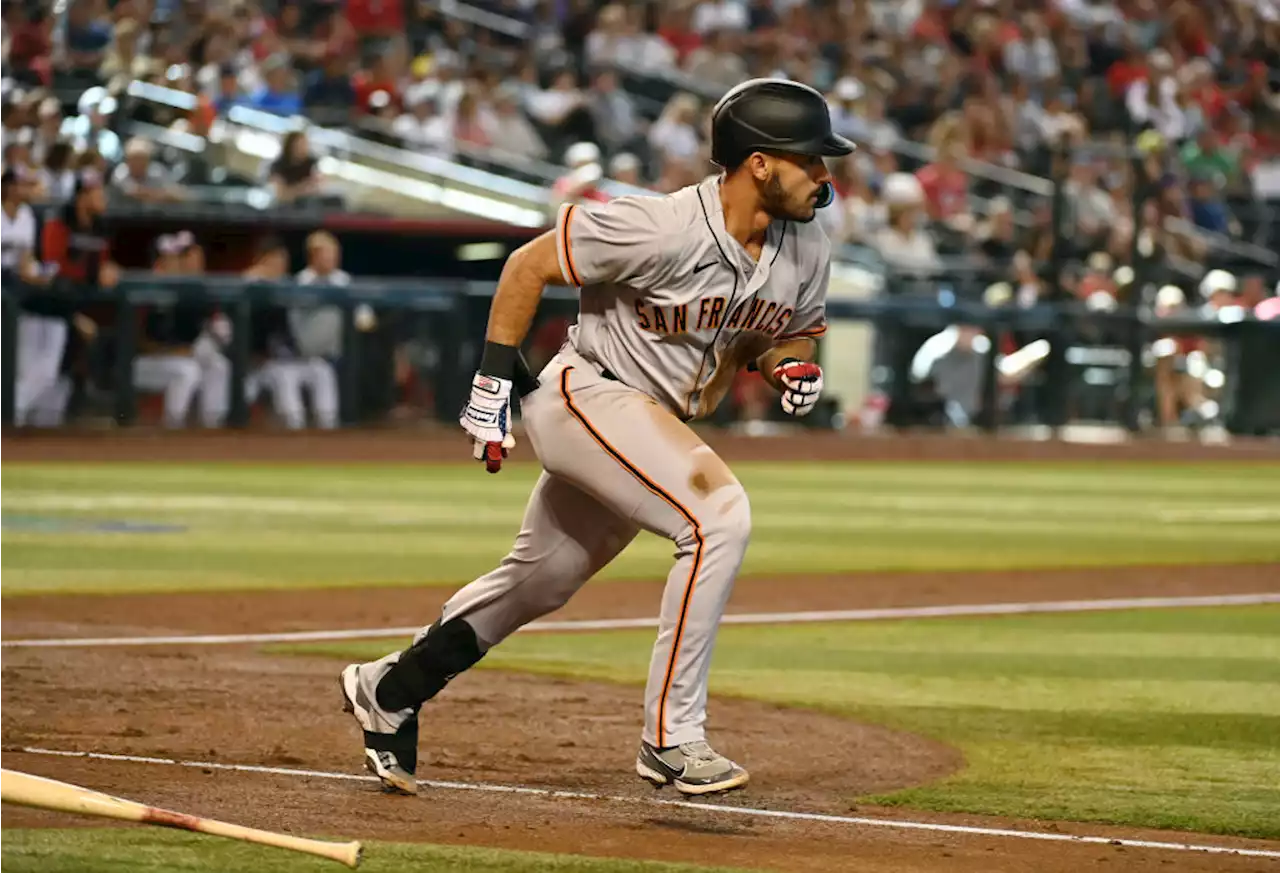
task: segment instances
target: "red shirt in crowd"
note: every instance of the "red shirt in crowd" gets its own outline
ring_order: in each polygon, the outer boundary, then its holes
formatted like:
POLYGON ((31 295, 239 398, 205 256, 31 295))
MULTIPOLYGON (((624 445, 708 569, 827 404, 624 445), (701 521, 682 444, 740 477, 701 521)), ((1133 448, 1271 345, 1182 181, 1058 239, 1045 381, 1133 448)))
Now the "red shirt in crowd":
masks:
POLYGON ((42 232, 42 260, 47 263, 58 263, 60 275, 76 282, 96 282, 100 265, 110 259, 110 246, 104 230, 97 221, 87 228, 72 227, 62 215, 47 221, 42 232))
POLYGON ((1122 59, 1111 65, 1106 74, 1107 83, 1114 97, 1123 97, 1131 85, 1137 81, 1146 78, 1146 69, 1144 63, 1126 60, 1122 59))
POLYGON ((678 60, 682 63, 689 54, 702 45, 702 37, 694 31, 685 31, 669 27, 658 29, 657 34, 675 50, 678 60))
MULTIPOLYGON (((565 175, 556 180, 552 187, 554 201, 562 202, 574 184, 569 175, 565 175)), ((581 192, 579 199, 593 202, 606 203, 612 198, 592 185, 581 192)))
POLYGON ((968 206, 968 179, 965 173, 957 168, 948 168, 935 162, 920 169, 916 175, 923 188, 930 216, 936 219, 943 219, 965 212, 968 206))
POLYGON ((359 34, 389 34, 403 32, 405 27, 403 0, 346 0, 346 16, 348 21, 359 34))
POLYGON ((387 93, 393 106, 399 109, 400 105, 399 85, 395 80, 374 78, 371 74, 363 71, 352 76, 352 85, 355 96, 357 111, 365 112, 369 111, 369 101, 373 94, 381 90, 387 93))

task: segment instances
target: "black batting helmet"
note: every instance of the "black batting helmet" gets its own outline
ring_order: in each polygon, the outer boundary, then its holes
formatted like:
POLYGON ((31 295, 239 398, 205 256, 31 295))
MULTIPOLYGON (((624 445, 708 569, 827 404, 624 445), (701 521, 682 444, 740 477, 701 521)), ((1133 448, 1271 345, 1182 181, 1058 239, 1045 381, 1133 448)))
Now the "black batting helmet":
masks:
POLYGON ((836 157, 851 154, 856 147, 849 140, 833 132, 827 102, 821 93, 806 85, 785 79, 757 78, 738 84, 724 95, 715 106, 712 116, 712 161, 723 168, 733 168, 754 151, 777 151, 808 155, 836 157))
MULTIPOLYGON (((733 169, 754 151, 775 151, 814 156, 837 157, 848 155, 855 150, 855 144, 832 130, 829 108, 823 95, 812 87, 791 80, 757 77, 734 87, 719 100, 712 112, 712 162, 725 169, 733 169)), ((834 192, 828 183, 821 194, 817 206, 827 206, 834 198, 834 192)))

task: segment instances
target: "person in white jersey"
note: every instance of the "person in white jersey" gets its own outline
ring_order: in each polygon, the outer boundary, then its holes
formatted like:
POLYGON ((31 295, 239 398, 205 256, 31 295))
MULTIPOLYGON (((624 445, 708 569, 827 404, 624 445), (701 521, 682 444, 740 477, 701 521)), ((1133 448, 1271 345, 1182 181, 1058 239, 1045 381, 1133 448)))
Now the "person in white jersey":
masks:
POLYGON ((558 608, 645 529, 674 541, 678 556, 666 583, 645 695, 645 721, 635 768, 640 778, 693 796, 738 789, 748 782, 747 770, 708 745, 704 731, 709 666, 716 633, 752 531, 748 497, 735 475, 687 424, 714 411, 743 366, 755 366, 780 394, 784 412, 801 417, 813 409, 823 385, 814 341, 824 333, 831 245, 814 216, 834 195, 824 158, 850 154, 854 144, 832 132, 826 100, 814 89, 786 80, 760 79, 744 82, 725 95, 712 112, 712 159, 724 172, 666 196, 623 196, 608 203, 561 206, 555 227, 514 253, 504 267, 491 308, 483 357, 460 422, 474 442, 474 456, 495 473, 514 444, 510 431, 510 394, 522 377, 518 352, 546 284, 579 286, 580 316, 559 353, 521 393, 524 427, 542 468, 513 549, 496 569, 460 589, 406 650, 342 670, 343 703, 362 728, 366 765, 389 790, 414 794, 420 706, 518 628, 558 608))
POLYGON ((3 207, 0 211, 0 242, 4 283, 21 282, 32 291, 22 300, 22 310, 17 319, 14 412, 14 423, 18 426, 55 426, 61 423, 72 385, 61 373, 72 309, 66 302, 39 290, 48 285, 49 273, 37 259, 37 220, 28 200, 30 179, 23 170, 11 168, 4 171, 0 188, 3 207))

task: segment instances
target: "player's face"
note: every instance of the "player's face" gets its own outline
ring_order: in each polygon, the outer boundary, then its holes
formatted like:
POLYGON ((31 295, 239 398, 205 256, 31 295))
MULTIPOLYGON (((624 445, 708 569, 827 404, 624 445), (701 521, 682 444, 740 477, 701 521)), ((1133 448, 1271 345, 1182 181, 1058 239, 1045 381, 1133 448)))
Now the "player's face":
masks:
POLYGON ((822 158, 817 156, 789 155, 771 155, 769 173, 760 190, 762 209, 773 218, 803 222, 810 221, 815 217, 818 199, 823 185, 831 181, 831 176, 822 158))

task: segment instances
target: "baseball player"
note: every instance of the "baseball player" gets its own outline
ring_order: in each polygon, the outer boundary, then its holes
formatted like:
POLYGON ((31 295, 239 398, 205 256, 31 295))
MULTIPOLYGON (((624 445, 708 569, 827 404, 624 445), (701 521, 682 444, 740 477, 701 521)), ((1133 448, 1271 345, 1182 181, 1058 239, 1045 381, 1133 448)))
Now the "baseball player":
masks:
MULTIPOLYGON (((164 398, 163 426, 174 429, 184 427, 198 395, 200 424, 208 428, 220 426, 229 408, 231 365, 223 350, 207 306, 189 302, 180 302, 166 309, 152 308, 141 313, 138 353, 133 362, 134 386, 144 391, 162 393, 164 398)), ((204 254, 191 231, 161 235, 156 242, 156 256, 151 269, 160 285, 164 276, 204 274, 204 254)))
POLYGON ((459 590, 406 650, 342 670, 345 705, 363 729, 366 765, 389 790, 414 794, 419 708, 519 627, 559 607, 645 529, 675 542, 678 558, 666 583, 645 695, 645 719, 635 772, 657 786, 672 784, 685 795, 703 795, 739 788, 749 781, 746 769, 711 748, 704 735, 708 674, 716 633, 751 534, 748 494, 727 466, 687 424, 714 411, 742 367, 754 365, 779 392, 784 411, 799 417, 811 412, 823 385, 814 340, 824 333, 831 244, 813 218, 831 199, 830 177, 823 158, 851 154, 854 145, 832 132, 826 103, 819 92, 789 80, 753 79, 734 88, 716 105, 712 122, 712 159, 724 172, 666 196, 622 196, 606 204, 561 206, 555 228, 515 252, 505 265, 491 309, 483 357, 460 423, 474 441, 474 456, 495 473, 511 447, 509 395, 521 384, 523 422, 542 469, 514 546, 497 568, 459 590), (535 386, 523 378, 518 350, 547 283, 580 287, 580 316, 558 355, 543 369, 535 386))

